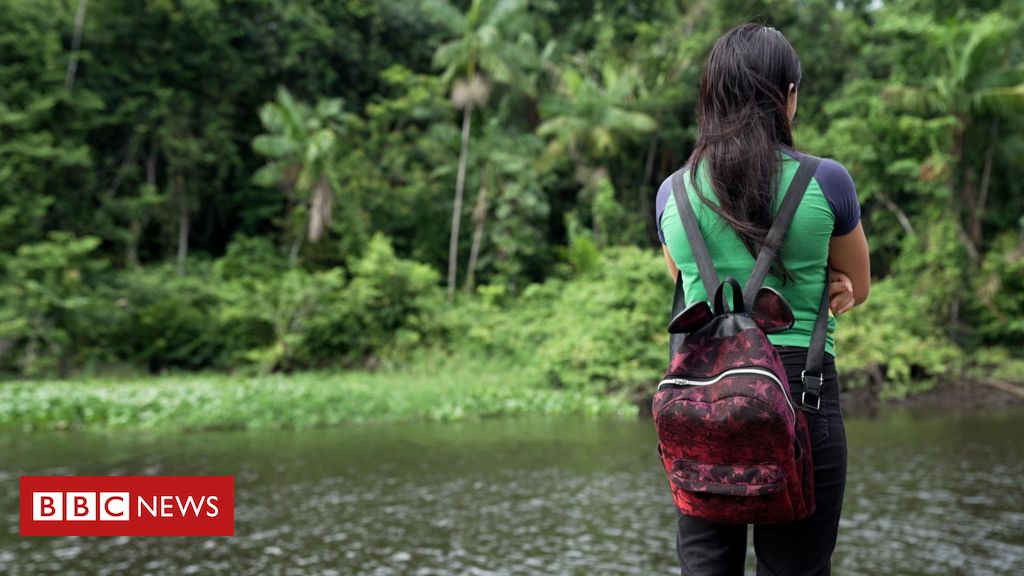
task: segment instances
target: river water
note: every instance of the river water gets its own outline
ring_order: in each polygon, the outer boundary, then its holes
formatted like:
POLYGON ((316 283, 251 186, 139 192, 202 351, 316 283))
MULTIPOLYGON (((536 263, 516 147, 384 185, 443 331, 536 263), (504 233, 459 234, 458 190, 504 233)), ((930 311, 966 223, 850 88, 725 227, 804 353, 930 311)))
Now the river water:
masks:
MULTIPOLYGON (((309 432, 153 433, 5 433, 0 436, 0 574, 362 574, 387 575, 594 574, 679 574, 674 555, 674 513, 650 420, 527 419, 438 424, 367 425, 309 432), (18 536, 18 475, 23 474, 234 474, 236 486, 236 536, 220 538, 22 538, 18 536)), ((1024 575, 1024 408, 971 413, 943 414, 890 410, 872 418, 847 418, 850 472, 834 572, 839 575, 1024 575)))

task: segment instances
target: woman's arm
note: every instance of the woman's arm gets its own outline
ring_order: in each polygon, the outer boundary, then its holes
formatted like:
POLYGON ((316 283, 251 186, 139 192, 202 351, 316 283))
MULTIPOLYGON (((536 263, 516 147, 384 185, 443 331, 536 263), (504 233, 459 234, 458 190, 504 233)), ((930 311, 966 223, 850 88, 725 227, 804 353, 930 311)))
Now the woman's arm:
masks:
POLYGON ((678 269, 673 260, 669 252, 667 245, 663 244, 663 250, 670 278, 674 283, 678 273, 678 269))
POLYGON ((852 290, 854 305, 859 305, 867 299, 870 289, 870 262, 868 246, 862 225, 859 221, 855 228, 848 233, 841 236, 833 236, 830 241, 829 250, 829 263, 832 269, 845 275, 852 285, 852 290))

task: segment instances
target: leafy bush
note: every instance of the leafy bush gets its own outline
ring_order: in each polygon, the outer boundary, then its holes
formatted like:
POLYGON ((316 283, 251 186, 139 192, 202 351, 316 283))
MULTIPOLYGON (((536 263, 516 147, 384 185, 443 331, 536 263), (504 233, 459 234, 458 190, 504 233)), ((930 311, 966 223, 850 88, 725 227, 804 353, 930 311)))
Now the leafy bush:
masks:
POLYGON ((566 285, 555 302, 548 321, 549 335, 537 349, 535 359, 553 385, 575 389, 601 391, 628 387, 650 382, 658 377, 664 368, 668 338, 665 330, 671 299, 671 285, 665 273, 664 263, 650 252, 632 248, 621 248, 604 252, 601 263, 593 271, 566 285))
POLYGON ((424 336, 438 329, 437 314, 441 301, 438 274, 428 266, 398 258, 385 236, 376 235, 352 269, 350 281, 341 269, 318 271, 290 268, 268 240, 241 237, 231 244, 225 256, 212 264, 193 257, 189 275, 179 276, 171 265, 147 267, 101 275, 102 262, 88 257, 99 241, 56 235, 49 241, 22 247, 17 255, 4 259, 5 279, 0 285, 0 361, 6 371, 24 375, 36 375, 128 365, 149 370, 255 367, 263 371, 299 369, 320 366, 395 363, 430 339, 424 336))
POLYGON ((143 366, 153 372, 171 368, 195 369, 216 365, 225 353, 224 348, 229 344, 214 320, 220 301, 215 284, 211 282, 209 268, 192 263, 193 275, 179 276, 172 265, 168 265, 128 271, 116 275, 94 293, 93 304, 87 311, 88 324, 96 326, 95 345, 102 353, 96 355, 100 361, 143 366))
POLYGON ((900 285, 895 279, 886 279, 873 285, 869 301, 837 319, 837 364, 845 386, 863 386, 873 378, 882 384, 882 394, 886 397, 899 397, 931 387, 937 378, 954 374, 959 366, 961 355, 959 348, 952 344, 932 318, 932 303, 930 297, 911 286, 900 285))
POLYGON ((265 370, 287 370, 324 366, 376 365, 381 358, 397 361, 402 352, 419 344, 436 323, 435 316, 441 302, 438 274, 427 266, 397 258, 387 237, 377 234, 368 244, 361 258, 353 265, 350 279, 339 269, 309 272, 299 269, 281 270, 282 262, 267 264, 262 259, 243 269, 253 273, 226 273, 234 266, 250 262, 249 254, 267 251, 251 240, 229 252, 219 264, 221 276, 217 291, 221 302, 217 318, 220 332, 232 340, 222 347, 232 353, 223 360, 228 365, 253 365, 265 370))
POLYGON ((664 263, 653 252, 632 248, 615 248, 604 251, 590 271, 570 280, 557 279, 528 287, 515 303, 507 308, 482 299, 466 303, 446 316, 446 324, 453 347, 493 356, 511 355, 521 363, 538 368, 547 382, 552 386, 594 393, 625 389, 650 383, 660 375, 666 361, 667 336, 665 332, 672 286, 664 271, 664 263))
POLYGON ((344 289, 344 278, 340 270, 309 273, 296 268, 266 279, 240 278, 225 282, 219 286, 220 305, 217 316, 218 323, 229 334, 236 335, 239 340, 244 340, 246 335, 265 334, 227 359, 230 365, 245 364, 256 365, 265 371, 288 370, 302 366, 311 359, 306 346, 308 330, 316 315, 321 314, 332 299, 344 289))
POLYGON ((888 278, 874 283, 868 302, 839 318, 837 352, 840 368, 854 386, 864 384, 870 378, 883 382, 882 395, 888 397, 899 397, 929 388, 939 379, 958 374, 962 363, 962 351, 950 333, 961 300, 967 298, 969 288, 963 273, 966 257, 957 237, 954 224, 944 219, 918 224, 916 235, 904 237, 899 264, 888 278))
POLYGON ((373 237, 359 261, 353 267, 351 280, 343 291, 327 297, 321 310, 310 319, 303 343, 303 349, 309 357, 308 361, 315 364, 336 363, 351 364, 365 362, 372 366, 383 360, 393 363, 401 361, 401 357, 425 342, 425 336, 436 330, 438 312, 442 302, 438 273, 427 265, 400 259, 396 256, 389 241, 382 235, 378 234, 373 237))
POLYGON ((0 287, 0 363, 4 368, 28 374, 38 374, 57 370, 64 372, 76 353, 88 345, 82 340, 90 326, 76 322, 77 315, 88 303, 89 281, 106 263, 91 256, 101 242, 95 237, 79 238, 65 232, 54 232, 44 241, 20 246, 15 253, 0 256, 4 280, 0 287))
POLYGON ((1006 234, 999 238, 984 259, 981 272, 976 279, 975 298, 972 302, 974 306, 974 312, 977 317, 978 334, 983 344, 989 346, 1004 346, 1020 350, 1024 342, 1024 241, 1016 234, 1006 234))

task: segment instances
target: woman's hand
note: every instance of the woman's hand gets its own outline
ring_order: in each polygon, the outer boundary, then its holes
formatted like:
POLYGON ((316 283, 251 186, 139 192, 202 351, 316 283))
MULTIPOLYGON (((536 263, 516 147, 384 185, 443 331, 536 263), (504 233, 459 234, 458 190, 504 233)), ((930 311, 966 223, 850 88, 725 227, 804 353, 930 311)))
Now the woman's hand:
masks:
POLYGON ((829 279, 830 308, 834 315, 839 315, 851 309, 855 304, 852 280, 845 274, 835 270, 830 270, 829 279))

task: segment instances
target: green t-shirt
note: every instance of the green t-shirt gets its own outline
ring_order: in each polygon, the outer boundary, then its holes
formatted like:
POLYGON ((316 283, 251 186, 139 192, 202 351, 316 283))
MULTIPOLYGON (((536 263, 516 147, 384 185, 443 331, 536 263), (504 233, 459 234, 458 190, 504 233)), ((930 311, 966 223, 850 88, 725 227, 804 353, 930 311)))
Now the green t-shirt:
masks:
MULTIPOLYGON (((821 168, 811 181, 799 205, 781 248, 781 257, 793 279, 784 286, 778 277, 769 274, 763 285, 777 289, 786 299, 794 312, 795 324, 790 330, 767 336, 774 345, 808 347, 825 285, 829 243, 836 225, 836 215, 821 187, 821 168)), ((743 286, 754 266, 754 260, 735 231, 716 213, 701 202, 693 188, 688 172, 682 179, 711 258, 720 279, 732 276, 743 286)), ((682 225, 673 194, 669 193, 659 222, 664 241, 672 258, 682 273, 686 305, 710 299, 706 293, 682 225)), ((782 154, 780 190, 786 191, 800 163, 788 154, 782 154)), ((830 310, 825 351, 835 357, 834 336, 836 321, 830 310)), ((703 163, 698 172, 698 183, 708 199, 717 204, 717 200, 708 183, 703 163)), ((785 192, 779 192, 774 210, 778 210, 785 192)))

